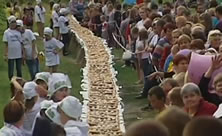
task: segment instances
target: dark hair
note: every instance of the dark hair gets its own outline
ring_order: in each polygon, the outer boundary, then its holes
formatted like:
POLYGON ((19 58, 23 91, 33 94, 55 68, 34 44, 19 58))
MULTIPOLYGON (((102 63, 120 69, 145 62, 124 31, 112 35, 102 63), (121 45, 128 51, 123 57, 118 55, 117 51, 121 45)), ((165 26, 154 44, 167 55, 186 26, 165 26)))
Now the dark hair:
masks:
POLYGON ((162 12, 163 15, 166 15, 171 14, 171 9, 164 9, 162 12))
POLYGON ((36 97, 33 97, 30 99, 26 99, 25 102, 25 111, 31 110, 32 109, 36 102, 36 98, 38 96, 34 96, 36 97))
POLYGON ((166 23, 168 24, 165 24, 163 29, 165 33, 166 33, 168 29, 173 30, 176 28, 174 24, 170 23, 166 23))
POLYGON ((63 127, 54 123, 51 123, 51 136, 66 136, 66 132, 63 127))
POLYGON ((158 9, 158 5, 156 3, 152 2, 150 6, 151 11, 152 10, 154 10, 158 9))
POLYGON ((222 132, 222 125, 221 121, 215 118, 211 117, 198 117, 193 119, 188 123, 184 129, 183 134, 183 136, 219 136, 222 132), (209 131, 210 130, 212 131, 209 131))
POLYGON ((159 86, 155 86, 153 87, 149 90, 149 91, 148 95, 151 96, 155 95, 157 98, 157 99, 162 100, 165 102, 166 98, 166 96, 163 90, 164 89, 159 86))
POLYGON ((192 39, 200 39, 204 41, 205 43, 206 41, 206 36, 204 31, 198 30, 194 30, 196 31, 193 31, 192 35, 191 33, 192 39))
POLYGON ((161 18, 161 17, 158 13, 152 12, 149 16, 150 19, 153 20, 156 18, 161 18))
POLYGON ((6 7, 11 7, 11 6, 10 2, 7 2, 6 5, 6 7))
POLYGON ((218 2, 215 0, 211 0, 209 3, 209 8, 214 8, 218 6, 218 2))
POLYGON ((205 31, 207 35, 211 29, 212 31, 213 27, 211 16, 209 13, 202 13, 200 16, 201 19, 204 20, 205 24, 203 24, 205 27, 205 31))
POLYGON ((167 23, 174 23, 175 22, 173 18, 170 14, 167 14, 163 16, 162 19, 167 23))
POLYGON ((215 11, 219 14, 222 15, 222 5, 219 5, 217 6, 215 11))
POLYGON ((4 116, 4 122, 11 124, 18 122, 23 117, 24 113, 25 113, 23 104, 15 100, 13 100, 9 102, 4 108, 3 114, 4 116))
POLYGON ((45 118, 42 117, 38 117, 36 120, 35 124, 32 125, 34 125, 33 134, 32 136, 52 136, 51 133, 52 133, 51 128, 51 124, 49 120, 45 118))
POLYGON ((161 19, 156 22, 156 26, 164 27, 165 21, 161 19))
POLYGON ((132 124, 126 132, 125 136, 169 136, 167 128, 162 124, 160 122, 153 120, 143 120, 132 124))
POLYGON ((139 32, 139 36, 140 40, 144 40, 148 39, 148 33, 146 29, 141 29, 139 32))
POLYGON ((199 39, 195 39, 193 40, 192 40, 190 45, 190 49, 202 49, 200 50, 205 49, 204 42, 203 40, 199 39))
POLYGON ((178 65, 180 61, 185 60, 188 62, 188 58, 185 56, 181 54, 176 54, 173 59, 173 63, 174 65, 178 65))
POLYGON ((168 7, 173 8, 170 2, 164 2, 163 5, 166 5, 168 7))

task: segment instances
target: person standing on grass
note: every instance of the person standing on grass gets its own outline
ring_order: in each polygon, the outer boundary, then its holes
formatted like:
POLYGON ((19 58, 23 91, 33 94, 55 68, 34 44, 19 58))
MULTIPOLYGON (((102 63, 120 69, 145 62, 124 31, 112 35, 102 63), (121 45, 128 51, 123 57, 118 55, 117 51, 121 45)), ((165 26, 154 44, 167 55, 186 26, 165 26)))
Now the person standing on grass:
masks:
POLYGON ((58 20, 59 31, 60 37, 63 39, 61 40, 64 45, 63 51, 63 55, 65 56, 68 55, 68 48, 70 40, 69 34, 69 30, 70 31, 68 26, 69 24, 69 19, 67 18, 68 12, 69 11, 65 8, 61 8, 59 12, 60 14, 60 16, 58 20))
POLYGON ((31 80, 34 80, 35 76, 35 74, 39 72, 39 63, 37 55, 37 49, 35 43, 36 38, 35 37, 32 31, 28 29, 25 29, 23 25, 23 21, 22 20, 18 20, 16 21, 18 30, 20 31, 22 35, 22 39, 24 47, 24 50, 25 60, 28 67, 31 78, 31 80))
POLYGON ((46 11, 44 7, 43 8, 41 0, 36 0, 37 4, 35 7, 35 21, 37 24, 37 26, 40 37, 43 37, 43 33, 45 20, 45 15, 46 11))
POLYGON ((59 15, 60 5, 58 4, 54 4, 53 7, 52 17, 53 25, 54 35, 56 39, 59 39, 59 27, 58 23, 59 15))
POLYGON ((50 74, 51 73, 55 73, 57 70, 57 68, 60 63, 59 51, 63 48, 64 44, 61 42, 57 40, 53 37, 52 38, 53 30, 51 28, 47 27, 44 30, 44 36, 45 38, 44 43, 45 53, 46 65, 49 69, 50 74))
POLYGON ((16 63, 17 76, 20 77, 22 77, 22 59, 23 55, 22 50, 23 50, 21 38, 21 33, 16 30, 16 18, 15 16, 11 16, 8 18, 9 28, 6 30, 5 31, 3 37, 3 41, 5 44, 5 49, 4 58, 8 63, 8 76, 10 81, 14 74, 14 63, 16 63))

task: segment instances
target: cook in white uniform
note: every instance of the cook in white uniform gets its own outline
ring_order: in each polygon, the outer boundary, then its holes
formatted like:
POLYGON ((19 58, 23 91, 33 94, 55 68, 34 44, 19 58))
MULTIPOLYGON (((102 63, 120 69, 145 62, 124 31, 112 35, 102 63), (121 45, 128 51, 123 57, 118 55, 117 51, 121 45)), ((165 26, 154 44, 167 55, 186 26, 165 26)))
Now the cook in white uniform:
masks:
POLYGON ((0 136, 25 136, 21 128, 23 126, 24 116, 25 108, 24 110, 23 104, 15 100, 11 100, 4 108, 3 117, 4 115, 4 125, 0 130, 0 136), (14 108, 11 108, 12 107, 14 108))
POLYGON ((48 94, 49 98, 55 102, 58 102, 62 100, 69 95, 70 91, 69 89, 72 88, 70 80, 68 76, 69 75, 66 75, 62 73, 54 73, 50 76, 48 84, 49 85, 48 94))
POLYGON ((56 4, 53 5, 53 10, 55 11, 52 12, 52 16, 53 26, 54 34, 55 38, 59 40, 59 27, 58 23, 59 15, 60 5, 56 3, 56 4))
POLYGON ((45 20, 45 15, 46 11, 44 7, 43 8, 41 0, 36 0, 37 5, 35 7, 35 21, 37 24, 38 30, 40 37, 43 37, 43 32, 45 20))
POLYGON ((24 105, 28 105, 31 107, 25 107, 26 109, 24 119, 24 123, 23 127, 25 135, 26 136, 32 136, 32 131, 33 123, 37 114, 40 110, 40 106, 41 100, 40 101, 39 96, 37 92, 37 84, 33 81, 29 82, 26 82, 23 88, 23 91, 25 99, 25 103, 27 103, 24 105))
POLYGON ((24 55, 26 63, 28 67, 31 78, 32 81, 35 77, 35 74, 39 72, 39 63, 37 55, 37 49, 35 45, 35 41, 36 39, 33 32, 29 29, 25 29, 23 25, 23 21, 21 20, 16 20, 17 25, 17 29, 21 32, 22 36, 22 41, 24 48, 24 55))
POLYGON ((63 39, 61 39, 64 45, 63 51, 63 55, 65 56, 68 55, 68 48, 70 40, 69 32, 70 30, 68 26, 69 24, 69 20, 67 16, 69 12, 68 13, 68 9, 64 8, 61 8, 59 12, 60 14, 60 16, 58 20, 59 29, 60 37, 63 39))
POLYGON ((14 63, 16 63, 17 77, 22 77, 22 52, 23 48, 22 45, 21 34, 20 32, 16 30, 16 18, 15 16, 11 16, 8 18, 9 28, 6 30, 5 31, 3 37, 3 41, 5 44, 5 50, 4 55, 5 59, 8 63, 8 76, 10 81, 13 76, 14 72, 14 63))
POLYGON ((76 98, 72 96, 68 96, 62 100, 58 105, 54 105, 51 107, 46 111, 46 115, 55 123, 59 124, 63 126, 66 132, 66 136, 88 136, 89 125, 85 122, 80 121, 80 117, 82 113, 82 105, 77 98, 76 98))
POLYGON ((45 52, 46 66, 48 66, 50 74, 51 73, 55 73, 57 70, 57 68, 60 63, 59 51, 63 48, 64 44, 53 37, 52 38, 53 30, 48 27, 47 26, 44 30, 45 39, 44 42, 45 52))

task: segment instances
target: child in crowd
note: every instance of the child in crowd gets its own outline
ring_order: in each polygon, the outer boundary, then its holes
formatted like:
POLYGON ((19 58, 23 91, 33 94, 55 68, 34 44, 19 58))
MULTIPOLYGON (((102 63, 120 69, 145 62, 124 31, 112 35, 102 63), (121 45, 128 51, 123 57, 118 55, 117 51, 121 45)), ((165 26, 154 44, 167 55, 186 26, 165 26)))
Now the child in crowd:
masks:
POLYGON ((53 30, 48 27, 47 26, 44 30, 45 40, 44 42, 45 52, 46 66, 48 66, 50 74, 51 73, 55 73, 57 70, 57 68, 60 63, 60 59, 59 54, 58 54, 63 47, 64 45, 63 43, 55 39, 52 35, 53 34, 53 30))
POLYGON ((180 95, 181 89, 180 87, 174 87, 176 88, 172 88, 169 92, 167 97, 169 101, 170 106, 176 106, 182 109, 184 108, 184 104, 182 99, 180 95))

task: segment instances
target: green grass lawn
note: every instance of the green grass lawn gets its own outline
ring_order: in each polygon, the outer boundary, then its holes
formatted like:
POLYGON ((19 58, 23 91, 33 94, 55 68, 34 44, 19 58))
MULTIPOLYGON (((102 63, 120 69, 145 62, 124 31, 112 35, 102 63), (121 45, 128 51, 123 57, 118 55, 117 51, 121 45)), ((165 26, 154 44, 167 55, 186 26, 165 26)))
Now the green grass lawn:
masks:
MULTIPOLYGON (((139 86, 134 83, 138 80, 137 78, 136 71, 129 67, 124 68, 120 67, 125 63, 121 60, 120 59, 122 54, 122 50, 120 49, 115 49, 112 51, 115 57, 114 61, 115 65, 114 66, 118 73, 117 77, 118 81, 118 85, 123 86, 120 90, 120 95, 123 99, 124 107, 124 116, 126 124, 127 127, 131 122, 145 118, 150 118, 154 116, 156 112, 142 112, 140 109, 146 105, 147 101, 148 100, 136 100, 134 97, 139 94, 140 90, 141 92, 142 87, 141 85, 139 86)), ((82 99, 80 94, 79 93, 81 89, 80 87, 81 79, 82 79, 81 66, 77 64, 76 65, 76 60, 74 58, 76 52, 74 46, 71 45, 70 49, 72 54, 66 57, 61 57, 61 63, 58 70, 59 72, 63 72, 68 74, 71 80, 72 85, 73 87, 72 92, 71 94, 81 99, 82 99)), ((3 124, 3 114, 2 116, 4 106, 10 99, 10 89, 9 82, 7 74, 7 62, 4 61, 3 58, 4 45, 1 39, 2 39, 3 31, 2 27, 1 26, 0 33, 0 54, 3 56, 0 56, 0 128, 3 124)), ((23 77, 28 80, 30 79, 29 74, 27 68, 27 66, 23 66, 23 77)), ((51 12, 48 11, 49 7, 47 4, 44 4, 47 10, 46 19, 47 17, 46 26, 49 24, 49 20, 51 12)), ((36 44, 38 47, 39 51, 43 50, 43 42, 37 39, 36 44)), ((46 71, 47 69, 44 64, 45 63, 40 63, 40 70, 42 71, 46 71)), ((0 25, 4 21, 0 19, 0 25)), ((37 30, 36 25, 33 30, 37 30)))

